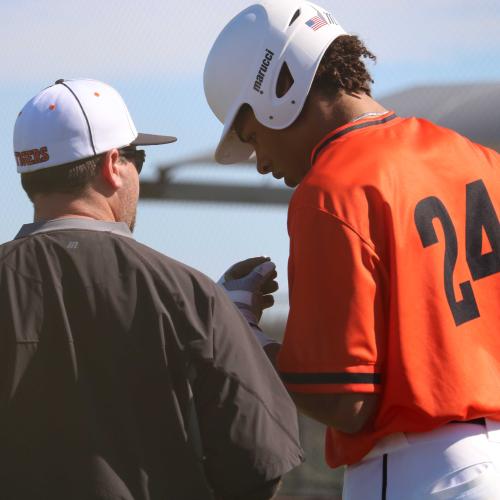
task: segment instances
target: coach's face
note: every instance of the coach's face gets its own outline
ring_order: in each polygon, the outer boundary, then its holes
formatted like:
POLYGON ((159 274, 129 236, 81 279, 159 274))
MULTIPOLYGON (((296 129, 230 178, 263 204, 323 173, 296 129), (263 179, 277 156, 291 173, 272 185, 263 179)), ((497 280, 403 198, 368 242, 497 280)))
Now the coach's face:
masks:
POLYGON ((250 106, 244 106, 238 115, 234 123, 234 130, 242 141, 249 144, 255 149, 257 160, 257 171, 263 175, 270 173, 277 179, 284 178, 284 182, 290 187, 294 187, 299 184, 310 168, 310 155, 314 144, 308 139, 307 128, 303 120, 299 118, 296 122, 286 129, 276 130, 265 127, 256 118, 250 106))
POLYGON ((133 162, 124 157, 120 157, 119 162, 121 166, 122 183, 119 190, 120 208, 119 218, 128 225, 131 231, 134 230, 136 219, 137 206, 139 195, 139 175, 133 162))

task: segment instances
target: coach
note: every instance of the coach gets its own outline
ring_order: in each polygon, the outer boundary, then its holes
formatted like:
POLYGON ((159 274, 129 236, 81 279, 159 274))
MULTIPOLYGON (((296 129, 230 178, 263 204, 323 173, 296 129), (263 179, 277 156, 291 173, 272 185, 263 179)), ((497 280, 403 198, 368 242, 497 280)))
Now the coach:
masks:
MULTIPOLYGON (((29 101, 17 118, 14 134, 15 155, 23 186, 34 205, 34 223, 24 225, 13 241, 0 246, 0 497, 5 500, 97 500, 268 499, 274 494, 281 476, 301 462, 295 410, 291 400, 244 319, 220 287, 200 273, 135 241, 132 236, 139 193, 139 175, 146 154, 136 146, 170 143, 173 137, 138 134, 123 99, 112 87, 94 80, 59 80, 29 101)), ((273 290, 271 267, 266 272, 254 273, 253 286, 257 293, 273 290)), ((231 289, 231 277, 227 274, 225 286, 231 289)))

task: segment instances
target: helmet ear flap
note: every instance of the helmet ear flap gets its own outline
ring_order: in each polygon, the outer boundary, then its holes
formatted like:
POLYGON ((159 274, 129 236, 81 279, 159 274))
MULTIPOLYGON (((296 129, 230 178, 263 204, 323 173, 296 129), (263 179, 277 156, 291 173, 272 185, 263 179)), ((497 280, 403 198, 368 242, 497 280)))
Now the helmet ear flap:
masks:
POLYGON ((276 92, 276 97, 280 98, 286 95, 293 85, 294 83, 294 79, 286 62, 284 62, 279 73, 276 83, 275 94, 276 92))

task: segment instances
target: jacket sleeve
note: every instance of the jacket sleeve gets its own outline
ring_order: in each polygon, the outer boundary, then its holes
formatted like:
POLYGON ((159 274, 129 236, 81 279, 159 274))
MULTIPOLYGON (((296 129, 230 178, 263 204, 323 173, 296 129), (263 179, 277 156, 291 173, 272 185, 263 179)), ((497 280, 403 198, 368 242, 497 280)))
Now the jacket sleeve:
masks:
POLYGON ((208 479, 220 498, 252 499, 256 495, 260 498, 266 498, 265 491, 272 497, 281 477, 303 461, 302 451, 299 445, 297 415, 295 407, 279 377, 242 316, 225 294, 217 288, 214 297, 210 327, 212 346, 212 355, 199 356, 194 391, 205 460, 205 468, 208 479))

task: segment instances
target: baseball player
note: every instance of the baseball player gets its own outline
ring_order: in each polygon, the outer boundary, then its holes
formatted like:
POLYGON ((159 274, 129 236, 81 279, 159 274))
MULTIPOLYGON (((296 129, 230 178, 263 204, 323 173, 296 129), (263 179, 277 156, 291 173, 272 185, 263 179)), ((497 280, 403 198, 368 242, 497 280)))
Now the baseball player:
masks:
POLYGON ((303 0, 275 0, 252 5, 233 18, 218 36, 208 56, 203 77, 208 104, 225 127, 214 157, 222 164, 235 163, 256 154, 258 172, 280 178, 295 189, 288 212, 290 309, 284 340, 275 363, 300 411, 327 425, 326 460, 331 467, 346 465, 344 499, 500 499, 500 250, 500 157, 496 152, 422 119, 400 117, 371 98, 371 78, 364 61, 375 58, 358 37, 347 34, 328 10, 303 0))
MULTIPOLYGON (((283 475, 301 462, 295 406, 244 319, 222 289, 199 272, 135 241, 132 235, 139 192, 139 175, 146 155, 140 147, 174 142, 174 137, 138 133, 119 92, 103 82, 79 79, 59 80, 28 101, 17 117, 14 133, 14 149, 22 184, 34 206, 35 222, 23 225, 15 239, 0 246, 0 494, 1 500, 261 500, 273 498, 283 475)), ((226 273, 220 285, 233 296, 256 328, 263 308, 271 304, 270 293, 276 289, 274 265, 264 257, 237 264, 226 273)))

